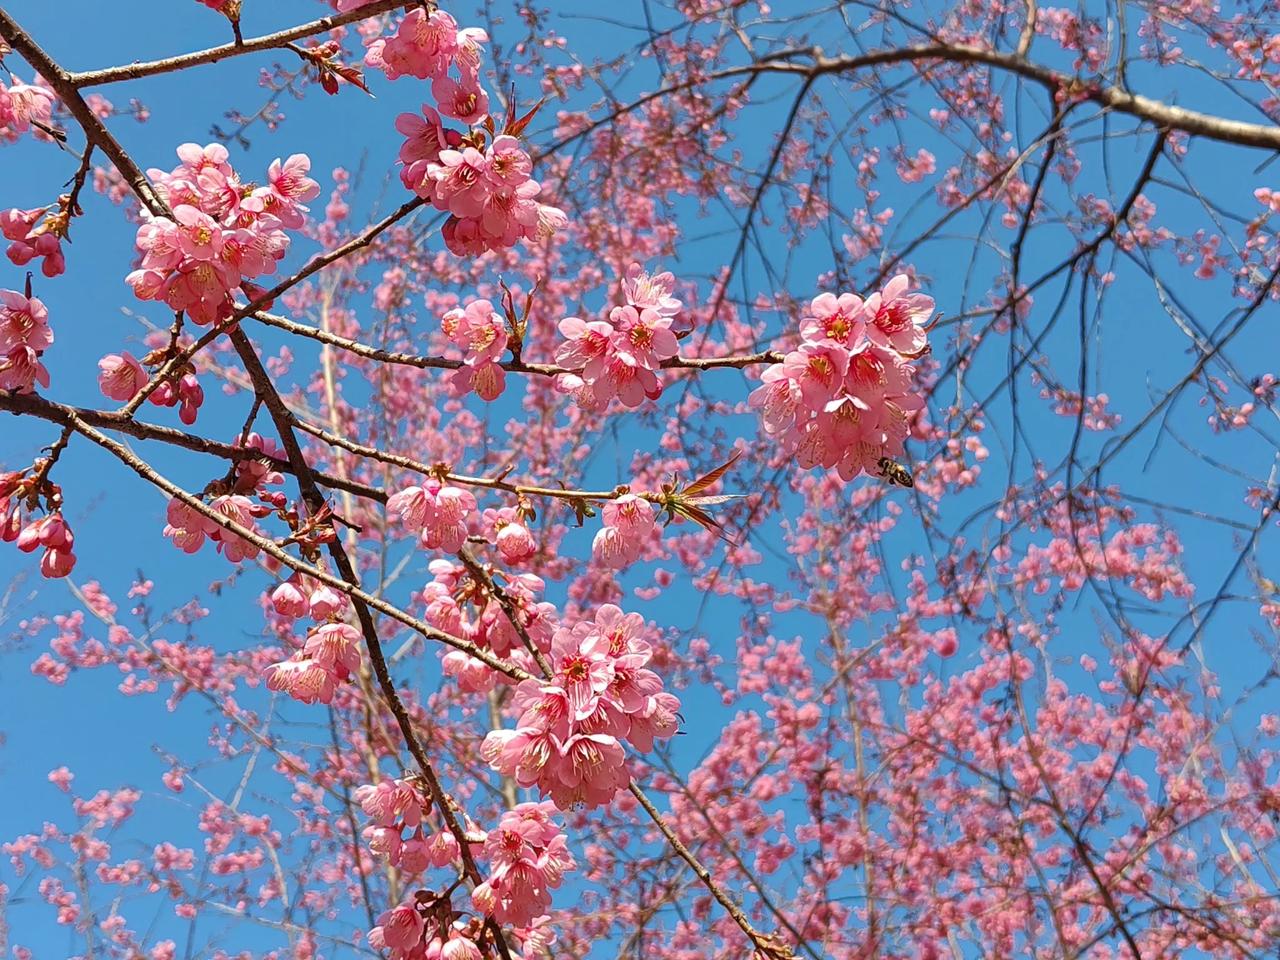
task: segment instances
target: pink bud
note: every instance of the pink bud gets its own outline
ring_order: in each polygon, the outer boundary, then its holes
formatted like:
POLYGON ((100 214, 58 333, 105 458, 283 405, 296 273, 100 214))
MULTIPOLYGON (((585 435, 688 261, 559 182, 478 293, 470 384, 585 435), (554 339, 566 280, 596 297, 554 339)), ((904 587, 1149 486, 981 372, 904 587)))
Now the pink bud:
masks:
POLYGON ((294 618, 300 617, 307 613, 308 608, 306 599, 295 580, 291 578, 277 586, 271 595, 271 602, 278 615, 294 618))
POLYGON ((59 548, 68 549, 73 545, 74 539, 72 532, 63 519, 61 513, 55 513, 45 518, 40 527, 39 538, 41 545, 50 548, 59 548))
POLYGON ((446 943, 441 952, 442 960, 483 960, 480 950, 472 940, 463 936, 455 936, 446 943))
POLYGON ((315 620, 324 620, 342 611, 346 606, 344 596, 336 592, 326 585, 322 585, 310 593, 309 602, 309 613, 315 620))
POLYGON ((75 556, 69 550, 51 549, 45 553, 41 563, 41 572, 44 577, 51 579, 61 578, 70 574, 76 562, 75 556))
POLYGON ((499 530, 496 539, 496 544, 505 561, 509 563, 516 563, 527 559, 537 552, 537 543, 528 528, 522 523, 507 523, 499 530))
POLYGON ((471 895, 473 904, 479 912, 491 916, 497 908, 499 901, 498 895, 491 882, 487 881, 476 886, 473 890, 471 895))
POLYGON ((422 937, 425 925, 421 916, 413 906, 406 903, 398 906, 391 911, 382 925, 382 935, 386 946, 393 951, 408 952, 418 945, 422 937))
POLYGON ((22 528, 20 508, 18 504, 10 504, 6 502, 0 510, 0 541, 13 542, 19 537, 22 528))
POLYGON ((23 528, 17 538, 17 548, 24 552, 33 552, 40 544, 40 531, 44 520, 37 520, 29 523, 23 528))

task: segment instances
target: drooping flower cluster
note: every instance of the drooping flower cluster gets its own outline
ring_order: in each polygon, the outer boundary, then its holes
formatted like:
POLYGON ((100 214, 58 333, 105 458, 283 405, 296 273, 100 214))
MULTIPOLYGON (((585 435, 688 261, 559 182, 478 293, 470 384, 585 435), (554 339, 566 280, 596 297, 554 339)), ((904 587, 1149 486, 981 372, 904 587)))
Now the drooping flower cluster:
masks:
POLYGON ((762 373, 762 385, 752 392, 749 404, 760 411, 765 431, 776 438, 804 469, 816 466, 837 470, 846 481, 864 472, 879 475, 881 458, 901 456, 910 427, 909 415, 924 405, 913 383, 914 368, 910 362, 927 351, 927 327, 935 302, 923 294, 908 294, 909 278, 899 275, 865 301, 856 295, 824 293, 813 300, 801 326, 802 345, 762 373))
POLYGON ((39 549, 44 550, 40 566, 42 575, 48 578, 59 578, 67 576, 73 570, 76 560, 73 552, 74 535, 59 511, 28 523, 18 536, 16 543, 19 550, 29 553, 39 549))
POLYGON ((29 470, 0 473, 0 542, 15 542, 21 552, 30 553, 43 548, 40 569, 45 578, 60 578, 68 575, 77 561, 73 552, 74 536, 63 516, 60 487, 48 479, 50 460, 42 459, 36 461, 29 470), (46 510, 42 516, 31 516, 34 510, 46 510))
POLYGON ((426 549, 440 549, 453 553, 461 548, 468 534, 468 518, 477 508, 476 499, 469 491, 444 483, 435 477, 429 477, 423 486, 410 486, 388 498, 387 505, 389 513, 398 517, 405 527, 418 533, 421 545, 426 549))
POLYGON ((484 956, 477 942, 484 934, 478 917, 468 920, 458 917, 449 897, 419 890, 391 910, 379 916, 377 925, 370 930, 367 943, 376 950, 385 951, 389 960, 481 960, 484 956))
MULTIPOLYGON (((534 648, 543 653, 550 651, 552 638, 559 624, 556 608, 552 603, 539 599, 545 590, 545 582, 535 574, 493 571, 491 577, 502 580, 501 588, 506 608, 486 583, 475 578, 465 566, 438 558, 428 565, 434 579, 424 586, 421 597, 425 605, 425 619, 439 629, 507 659, 529 672, 537 671, 538 667, 531 653, 527 651, 512 616, 534 648)), ((461 688, 473 692, 493 689, 504 677, 480 660, 461 650, 451 650, 442 658, 445 675, 456 678, 461 688)))
POLYGON ((663 390, 656 374, 663 361, 677 356, 679 343, 671 327, 683 304, 672 296, 676 278, 665 272, 651 276, 634 263, 621 283, 626 304, 610 309, 607 319, 587 320, 571 316, 560 321, 559 330, 566 340, 556 351, 556 361, 573 372, 558 375, 556 385, 561 392, 573 395, 581 407, 600 411, 616 396, 626 407, 636 407, 646 399, 657 399, 663 390))
POLYGON ((43 548, 40 566, 41 574, 48 579, 68 576, 77 561, 73 551, 75 537, 59 509, 42 516, 23 520, 23 503, 28 492, 24 489, 27 478, 22 472, 0 474, 0 541, 15 542, 19 550, 28 554, 43 548))
POLYGON ((325 622, 332 618, 339 617, 346 611, 349 602, 347 596, 318 581, 295 572, 286 580, 280 583, 271 593, 270 600, 274 610, 279 615, 293 619, 309 616, 317 622, 325 622))
POLYGON ((552 818, 555 808, 554 803, 520 803, 502 816, 497 827, 487 833, 482 852, 491 866, 489 876, 472 891, 472 902, 478 910, 501 924, 528 927, 550 908, 553 889, 560 886, 565 873, 576 868, 576 863, 569 849, 566 836, 552 818))
POLYGON ((0 80, 0 138, 12 143, 34 126, 47 128, 51 125, 54 96, 50 90, 36 84, 25 84, 11 77, 12 83, 7 86, 0 80))
POLYGON ((463 350, 463 365, 449 378, 454 395, 462 396, 474 390, 483 400, 492 401, 501 394, 505 386, 505 372, 498 362, 507 347, 508 335, 505 318, 495 310, 489 300, 477 300, 466 306, 448 311, 442 318, 442 328, 449 341, 463 350))
MULTIPOLYGON (((408 875, 420 874, 430 867, 446 867, 458 860, 461 851, 456 838, 446 825, 434 832, 424 821, 432 810, 432 800, 419 781, 411 779, 382 780, 377 785, 363 785, 355 791, 354 798, 373 822, 361 834, 371 850, 408 875)), ((483 836, 477 831, 477 843, 483 836)))
POLYGON ((6 252, 10 261, 18 266, 24 266, 37 258, 41 259, 41 273, 47 277, 55 277, 65 272, 65 259, 61 247, 61 233, 65 230, 68 220, 67 214, 60 210, 50 214, 48 208, 21 209, 12 208, 0 212, 0 233, 11 242, 6 252))
POLYGON ((331 702, 336 688, 359 669, 361 658, 361 635, 355 627, 341 622, 326 622, 315 627, 308 633, 304 646, 287 660, 270 665, 266 670, 267 689, 284 692, 295 699, 307 704, 331 702))
MULTIPOLYGON (((392 960, 479 960, 490 952, 482 949, 484 917, 492 917, 528 949, 544 948, 555 940, 546 926, 552 891, 561 884, 564 874, 576 867, 563 832, 552 821, 553 805, 545 803, 521 803, 503 815, 496 829, 486 833, 464 816, 461 824, 473 856, 489 862, 488 876, 471 893, 478 914, 463 920, 448 895, 420 889, 388 913, 383 914, 369 934, 369 944, 376 949, 386 949, 392 960)), ((456 869, 462 855, 458 839, 445 823, 436 831, 428 823, 434 803, 420 781, 406 777, 358 787, 353 796, 373 822, 362 833, 371 850, 411 878, 434 867, 456 869)))
MULTIPOLYGON (((179 420, 189 425, 194 423, 198 415, 198 411, 204 400, 204 392, 194 370, 188 367, 180 376, 167 380, 154 390, 147 399, 157 406, 171 407, 178 406, 179 420)), ((136 370, 131 373, 136 378, 136 370)))
MULTIPOLYGON (((207 540, 215 543, 217 550, 233 563, 255 558, 259 552, 257 544, 221 526, 212 519, 174 496, 170 501, 166 513, 167 523, 163 532, 180 549, 189 554, 196 553, 207 540)), ((211 509, 251 532, 259 532, 255 521, 271 512, 269 508, 255 503, 242 494, 227 494, 216 497, 209 504, 211 509)))
POLYGON ((652 502, 632 494, 626 494, 605 504, 601 512, 603 525, 594 538, 592 548, 594 558, 609 568, 622 569, 638 559, 656 524, 656 515, 652 502))
MULTIPOLYGON (((274 467, 273 460, 283 458, 283 452, 276 442, 254 432, 236 438, 232 445, 253 454, 236 460, 231 473, 209 485, 206 493, 214 495, 208 505, 211 510, 252 533, 262 535, 255 521, 276 512, 283 517, 287 499, 281 490, 270 488, 283 483, 283 474, 274 467)), ((186 553, 195 553, 209 540, 232 563, 256 558, 260 552, 257 544, 222 526, 204 513, 176 497, 169 501, 164 535, 186 553)), ((300 597, 305 592, 316 620, 321 620, 345 609, 345 599, 321 584, 295 577, 276 589, 279 594, 295 583, 300 597)), ((289 521, 298 543, 305 543, 299 531, 300 519, 295 516, 289 521)), ((283 616, 288 602, 282 599, 276 606, 283 616)))
MULTIPOLYGON (((392 910, 382 913, 368 937, 369 946, 379 951, 385 950, 389 960, 480 960, 501 956, 493 941, 484 917, 479 915, 467 916, 455 909, 447 891, 438 893, 419 889, 392 910)), ((552 956, 549 948, 557 941, 548 915, 540 915, 523 927, 504 926, 502 933, 509 945, 518 944, 526 957, 552 956)), ((509 950, 511 956, 517 960, 522 955, 509 950)))
POLYGON ((489 40, 487 32, 479 28, 459 29, 457 22, 450 14, 438 8, 429 12, 420 8, 409 11, 400 22, 395 33, 369 42, 364 63, 371 68, 381 69, 391 81, 405 75, 432 81, 432 95, 440 104, 443 113, 471 124, 479 122, 488 113, 488 97, 480 82, 482 48, 489 40), (458 79, 449 78, 450 67, 457 67, 458 79))
POLYGON ((397 117, 396 127, 407 138, 400 151, 401 178, 406 187, 450 216, 441 229, 447 246, 455 255, 466 256, 511 247, 522 239, 533 240, 549 238, 567 222, 563 211, 538 201, 542 186, 532 178, 532 160, 514 136, 500 135, 486 145, 483 131, 473 131, 465 137, 454 130, 446 130, 437 111, 424 104, 421 117, 406 113, 397 117))
MULTIPOLYGON (((159 371, 172 354, 170 348, 162 348, 148 354, 140 361, 127 351, 102 357, 98 362, 99 369, 98 384, 103 396, 122 402, 130 401, 146 386, 151 377, 144 363, 159 371)), ((205 398, 204 392, 193 365, 188 362, 171 371, 161 383, 147 395, 147 401, 158 407, 178 407, 179 419, 186 424, 194 424, 205 398)))
POLYGON ((0 290, 0 389, 25 393, 32 392, 36 382, 48 388, 50 382, 49 375, 41 360, 41 353, 50 346, 54 338, 48 323, 48 310, 38 298, 25 296, 17 291, 0 290))
POLYGON ((677 731, 679 699, 665 691, 658 675, 646 667, 653 655, 651 645, 641 637, 646 624, 640 614, 625 614, 613 604, 603 604, 593 618, 556 631, 551 648, 552 678, 523 680, 515 690, 515 703, 521 711, 516 728, 490 731, 482 746, 482 755, 491 766, 524 787, 536 787, 562 810, 579 803, 592 807, 607 803, 630 781, 622 740, 642 751, 652 750, 654 738, 668 738, 677 731))
POLYGON ((506 507, 485 510, 482 519, 486 535, 495 546, 506 564, 519 564, 533 557, 538 552, 538 544, 527 523, 529 514, 522 505, 514 508, 506 507))
MULTIPOLYGON (((517 120, 512 112, 501 130, 489 119, 490 101, 480 79, 483 49, 490 37, 480 28, 459 29, 456 19, 441 9, 414 8, 403 16, 394 34, 368 41, 365 65, 382 70, 390 80, 410 76, 430 81, 434 105, 423 104, 420 116, 406 113, 397 117, 396 128, 407 138, 400 151, 404 186, 450 215, 441 229, 446 246, 457 256, 469 256, 511 247, 521 240, 547 239, 567 222, 562 210, 536 201, 542 186, 531 177, 532 160, 516 139, 533 114, 517 120), (444 128, 443 119, 457 120, 469 129, 465 132, 444 128)), ((339 8, 359 6, 354 0, 343 0, 339 8)))
MULTIPOLYGON (((229 162, 229 152, 218 143, 203 147, 190 143, 178 147, 180 165, 168 173, 156 169, 148 172, 160 195, 173 211, 173 217, 148 217, 137 231, 136 245, 142 253, 141 265, 126 278, 140 300, 162 300, 176 311, 184 311, 199 325, 230 317, 234 309, 233 293, 250 279, 272 273, 290 245, 286 230, 302 227, 307 209, 302 203, 318 195, 319 185, 307 176, 311 161, 300 153, 270 164, 266 186, 244 184, 229 162)), ((259 291, 252 287, 244 292, 251 301, 259 291)))

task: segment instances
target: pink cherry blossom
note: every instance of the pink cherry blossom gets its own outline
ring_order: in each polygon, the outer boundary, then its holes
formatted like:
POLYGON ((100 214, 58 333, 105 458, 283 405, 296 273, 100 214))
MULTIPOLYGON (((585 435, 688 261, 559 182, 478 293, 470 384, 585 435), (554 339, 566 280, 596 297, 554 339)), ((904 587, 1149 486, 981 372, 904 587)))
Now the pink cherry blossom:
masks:
POLYGON ((110 399, 123 402, 130 400, 139 392, 149 379, 145 370, 131 353, 125 351, 120 354, 110 354, 102 358, 98 364, 100 371, 98 381, 101 392, 110 399))
POLYGON ((640 365, 650 370, 658 369, 662 360, 675 356, 678 351, 678 343, 671 329, 671 317, 662 315, 653 309, 645 308, 639 311, 632 305, 614 308, 610 313, 610 323, 615 331, 612 336, 614 349, 619 353, 627 355, 640 365))
POLYGON ((866 302, 865 307, 868 323, 867 334, 874 342, 892 348, 907 357, 921 351, 928 339, 924 329, 934 310, 934 300, 923 294, 907 292, 911 282, 906 275, 898 275, 889 281, 882 291, 871 295, 866 302))
POLYGON ((405 75, 425 79, 443 77, 448 70, 457 51, 458 24, 448 13, 438 9, 429 13, 421 9, 414 9, 405 15, 394 35, 371 46, 366 62, 372 67, 383 69, 390 80, 405 75))
POLYGON ((626 494, 604 505, 602 512, 603 527, 596 535, 592 547, 593 556, 609 568, 620 569, 637 561, 655 526, 655 512, 652 504, 647 500, 632 494, 626 494))
POLYGON ((622 280, 622 289, 628 305, 638 310, 650 309, 664 317, 675 317, 683 308, 682 302, 673 296, 676 284, 675 276, 669 272, 662 272, 651 275, 638 264, 633 263, 629 267, 626 275, 622 280))
POLYGON ((389 497, 388 510, 400 519, 406 528, 419 532, 422 546, 427 549, 443 549, 449 552, 457 552, 468 535, 468 518, 476 509, 476 500, 469 491, 443 483, 433 477, 423 486, 411 486, 389 497))

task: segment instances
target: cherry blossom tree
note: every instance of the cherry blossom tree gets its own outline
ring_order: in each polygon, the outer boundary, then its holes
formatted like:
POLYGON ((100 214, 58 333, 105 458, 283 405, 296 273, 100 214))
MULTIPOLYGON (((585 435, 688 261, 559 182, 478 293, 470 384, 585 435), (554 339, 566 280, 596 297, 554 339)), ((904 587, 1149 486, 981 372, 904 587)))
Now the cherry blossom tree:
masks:
POLYGON ((87 703, 78 723, 115 753, 157 756, 163 775, 84 790, 51 746, 47 783, 67 804, 30 803, 1 839, 0 948, 19 960, 45 955, 54 929, 79 957, 691 958, 1266 957, 1280 951, 1279 588, 1276 583, 1278 222, 1280 7, 1273 0, 1088 3, 645 0, 613 5, 382 0, 175 0, 130 6, 139 39, 177 7, 202 33, 166 32, 164 58, 88 43, 111 67, 68 62, 20 3, 0 3, 0 156, 33 156, 56 180, 5 176, 0 218, 9 259, 0 278, 0 537, 18 575, 0 610, 14 625, 7 657, 53 688, 104 683, 150 705, 155 740, 131 741, 87 703), (257 76, 265 102, 155 113, 134 93, 257 76), (315 152, 357 127, 377 134, 358 169, 319 169, 315 152), (106 270, 94 317, 60 309, 74 289, 106 270), (127 145, 136 121, 169 146, 160 154, 127 145), (110 336, 110 353, 88 349, 88 328, 110 336))

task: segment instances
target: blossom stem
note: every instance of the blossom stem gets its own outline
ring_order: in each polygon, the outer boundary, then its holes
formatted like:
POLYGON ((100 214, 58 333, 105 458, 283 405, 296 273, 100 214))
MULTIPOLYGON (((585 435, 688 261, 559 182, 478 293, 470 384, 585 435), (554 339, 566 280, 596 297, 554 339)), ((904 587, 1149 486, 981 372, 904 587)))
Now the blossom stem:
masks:
POLYGON ((70 74, 70 80, 78 89, 178 71, 194 66, 213 63, 250 53, 281 47, 290 42, 328 32, 337 27, 371 18, 405 5, 403 0, 375 0, 373 2, 341 14, 326 17, 270 34, 221 45, 203 50, 152 61, 134 63, 70 74))

